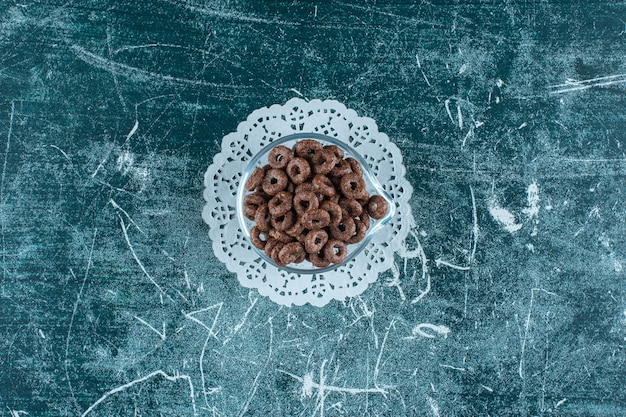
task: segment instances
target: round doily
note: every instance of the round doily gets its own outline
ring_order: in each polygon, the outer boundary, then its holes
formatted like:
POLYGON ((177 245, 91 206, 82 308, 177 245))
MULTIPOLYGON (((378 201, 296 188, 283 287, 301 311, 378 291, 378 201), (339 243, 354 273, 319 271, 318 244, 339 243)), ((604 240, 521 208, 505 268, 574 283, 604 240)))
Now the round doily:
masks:
POLYGON ((247 288, 256 288, 261 294, 282 305, 305 305, 324 306, 333 299, 340 300, 362 294, 370 284, 376 281, 380 273, 393 268, 394 252, 405 253, 405 241, 414 222, 409 203, 413 188, 406 179, 400 151, 387 135, 379 131, 374 119, 358 116, 356 112, 333 100, 311 100, 291 99, 287 103, 259 109, 251 113, 245 122, 240 123, 236 131, 225 136, 222 141, 221 152, 215 156, 204 177, 204 198, 207 202, 203 210, 202 217, 209 226, 209 233, 215 255, 232 272, 236 274, 240 284, 247 288), (396 203, 396 214, 385 227, 373 236, 367 247, 352 261, 335 270, 321 274, 309 275, 290 274, 267 263, 257 255, 248 243, 239 227, 236 215, 236 194, 241 175, 252 156, 274 140, 287 135, 301 132, 313 132, 335 137, 348 143, 369 163, 380 182, 396 203))

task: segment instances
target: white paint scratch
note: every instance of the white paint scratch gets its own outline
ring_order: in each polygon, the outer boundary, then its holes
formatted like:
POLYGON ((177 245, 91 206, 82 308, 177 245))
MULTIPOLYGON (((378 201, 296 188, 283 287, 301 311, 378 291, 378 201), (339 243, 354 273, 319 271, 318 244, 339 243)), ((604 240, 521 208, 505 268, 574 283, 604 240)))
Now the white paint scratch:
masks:
POLYGON ((165 340, 166 338, 166 326, 164 322, 163 323, 163 328, 162 332, 159 332, 158 330, 141 318, 137 316, 132 316, 136 319, 141 323, 146 326, 154 332, 159 336, 161 340, 165 340))
POLYGON ((113 389, 107 392, 88 408, 80 417, 85 417, 90 413, 100 404, 116 393, 118 393, 158 376, 162 377, 169 381, 174 382, 181 380, 187 381, 189 385, 191 402, 192 403, 193 415, 196 416, 197 414, 195 402, 195 395, 193 385, 191 379, 188 375, 179 375, 175 374, 171 376, 160 370, 158 370, 145 376, 129 382, 113 389))

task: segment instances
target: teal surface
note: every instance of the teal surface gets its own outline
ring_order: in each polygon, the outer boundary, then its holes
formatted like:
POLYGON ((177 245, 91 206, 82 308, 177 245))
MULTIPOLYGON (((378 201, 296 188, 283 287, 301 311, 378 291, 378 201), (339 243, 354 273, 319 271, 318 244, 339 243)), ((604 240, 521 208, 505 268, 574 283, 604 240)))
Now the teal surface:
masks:
POLYGON ((0 1, 0 416, 149 416, 626 416, 626 60, 625 2, 543 0, 517 1, 330 2, 218 0, 92 1, 0 1), (335 99, 373 120, 400 147, 414 191, 411 204, 430 275, 430 292, 412 304, 426 287, 419 258, 406 263, 398 257, 399 283, 389 271, 359 297, 318 307, 282 307, 243 287, 213 255, 207 227, 201 219, 203 174, 220 148, 221 139, 256 109, 293 98, 335 99), (419 324, 438 325, 439 333, 419 324))

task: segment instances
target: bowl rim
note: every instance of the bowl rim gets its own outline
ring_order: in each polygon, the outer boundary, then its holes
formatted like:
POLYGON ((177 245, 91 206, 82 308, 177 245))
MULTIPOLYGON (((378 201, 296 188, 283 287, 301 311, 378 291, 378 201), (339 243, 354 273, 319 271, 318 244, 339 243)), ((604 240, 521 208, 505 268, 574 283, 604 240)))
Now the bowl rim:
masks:
POLYGON ((236 208, 236 215, 238 219, 240 228, 251 247, 264 261, 280 270, 290 273, 302 275, 320 274, 338 269, 355 259, 366 247, 374 235, 380 231, 394 216, 396 211, 396 204, 380 182, 373 173, 370 166, 364 158, 348 143, 334 137, 312 132, 303 132, 286 135, 272 141, 266 145, 249 160, 243 172, 237 189, 236 208), (363 175, 377 194, 387 200, 388 210, 383 218, 376 220, 372 219, 375 223, 368 230, 364 239, 360 242, 356 246, 348 255, 344 261, 338 264, 332 264, 323 268, 298 268, 287 265, 279 266, 263 251, 252 244, 246 217, 243 213, 243 200, 248 191, 245 186, 253 170, 262 158, 268 154, 272 148, 294 140, 303 140, 312 139, 338 146, 351 157, 355 158, 363 168, 363 175))

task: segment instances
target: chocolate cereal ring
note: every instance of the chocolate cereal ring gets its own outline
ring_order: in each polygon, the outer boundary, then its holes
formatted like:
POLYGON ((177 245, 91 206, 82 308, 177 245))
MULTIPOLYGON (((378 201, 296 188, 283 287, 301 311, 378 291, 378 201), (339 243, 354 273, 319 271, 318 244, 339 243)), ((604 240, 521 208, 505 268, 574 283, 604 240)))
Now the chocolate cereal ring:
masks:
POLYGON ((301 216, 307 211, 310 210, 319 209, 319 200, 317 196, 314 192, 310 191, 305 191, 295 194, 293 201, 293 207, 297 214, 301 216))
POLYGON ((257 226, 253 226, 250 230, 250 239, 252 244, 256 247, 261 250, 263 250, 267 242, 267 235, 264 234, 257 226))
POLYGON ((336 203, 329 200, 325 200, 320 204, 320 208, 328 212, 330 217, 330 225, 337 225, 341 222, 343 215, 341 207, 336 203))
POLYGON ((282 231, 275 229, 271 229, 268 233, 271 238, 283 243, 288 243, 294 241, 294 238, 290 236, 283 231, 282 231))
POLYGON ((325 259, 331 263, 338 264, 344 261, 347 255, 347 245, 344 241, 336 239, 330 239, 325 246, 323 251, 325 259))
POLYGON ((281 262, 279 255, 280 251, 284 246, 286 243, 278 241, 276 245, 273 246, 270 254, 270 258, 274 261, 276 265, 280 266, 284 266, 287 265, 281 262))
POLYGON ((338 178, 342 177, 347 174, 352 173, 352 170, 349 163, 348 162, 344 160, 340 160, 330 172, 329 174, 333 177, 338 178))
POLYGON ((344 152, 341 148, 336 145, 326 145, 322 147, 324 150, 328 150, 332 151, 337 158, 338 161, 343 159, 344 157, 344 152))
POLYGON ((305 250, 302 244, 298 241, 287 243, 279 250, 278 257, 281 262, 286 265, 292 263, 299 263, 305 260, 306 254, 305 250))
POLYGON ((267 171, 262 183, 262 189, 267 195, 273 196, 279 192, 285 189, 288 183, 288 179, 286 174, 283 170, 272 168, 267 171))
POLYGON ((301 217, 301 222, 303 226, 307 229, 312 230, 316 230, 321 229, 329 225, 330 221, 330 216, 328 212, 322 209, 313 209, 305 212, 301 217))
POLYGON ((292 150, 285 146, 280 145, 271 149, 268 155, 268 163, 272 168, 283 169, 285 168, 294 155, 292 150))
POLYGON ((331 197, 336 194, 336 190, 332 182, 327 176, 322 174, 318 174, 313 178, 312 183, 316 191, 324 196, 331 197))
POLYGON ((252 193, 254 194, 249 194, 244 197, 244 216, 253 221, 255 216, 256 211, 261 205, 265 204, 265 199, 261 195, 257 193, 252 193))
POLYGON ((255 190, 262 182, 265 175, 265 170, 261 168, 256 167, 248 179, 245 185, 246 190, 251 192, 255 190))
POLYGON ((263 249, 266 255, 271 258, 271 253, 274 248, 277 244, 281 243, 283 243, 279 241, 270 237, 266 242, 265 245, 264 249, 263 249))
POLYGON ((338 159, 332 151, 321 149, 311 158, 313 170, 315 174, 328 174, 335 166, 338 161, 338 159))
POLYGON ((365 184, 363 178, 359 175, 355 173, 345 174, 341 179, 340 184, 340 189, 344 196, 355 199, 358 198, 365 188, 365 184))
POLYGON ((254 221, 259 230, 265 232, 270 229, 270 222, 271 218, 267 203, 262 205, 258 207, 255 213, 254 217, 254 221))
POLYGON ((294 184, 298 185, 302 183, 307 180, 311 172, 311 168, 308 161, 302 158, 298 157, 294 157, 288 164, 286 168, 286 173, 294 184))
POLYGON ((330 236, 335 239, 338 239, 344 241, 348 240, 355 234, 356 228, 355 222, 353 218, 345 214, 338 225, 331 225, 329 228, 330 236))
POLYGON ((280 231, 284 231, 290 228, 295 222, 295 215, 292 209, 282 215, 278 216, 271 216, 270 222, 273 228, 280 231))
POLYGON ((308 253, 307 258, 312 265, 318 268, 322 268, 326 267, 330 265, 329 261, 325 259, 323 253, 320 254, 316 253, 308 253))
POLYGON ((326 231, 322 229, 317 230, 312 230, 307 233, 304 239, 304 248, 307 253, 317 253, 321 251, 324 246, 327 242, 329 237, 326 231))
POLYGON ((280 191, 275 195, 271 198, 267 205, 270 212, 272 216, 279 216, 283 215, 289 211, 292 207, 293 196, 290 192, 284 191, 280 191))
POLYGON ((388 210, 388 205, 386 200, 382 196, 378 195, 375 195, 370 198, 367 206, 367 210, 370 216, 375 219, 379 219, 383 218, 386 214, 388 210))
POLYGON ((342 210, 345 210, 348 215, 352 217, 356 217, 360 216, 363 211, 361 204, 357 200, 343 197, 345 198, 340 198, 338 203, 342 210))
POLYGON ((293 147, 294 153, 295 151, 296 156, 307 159, 311 159, 318 151, 322 150, 322 144, 315 140, 310 139, 306 139, 296 143, 293 147))
POLYGON ((363 221, 359 220, 354 220, 355 226, 356 227, 355 234, 349 239, 347 241, 348 244, 354 244, 362 241, 364 238, 367 232, 368 227, 367 227, 363 221))
POLYGON ((356 159, 351 157, 349 157, 344 160, 349 164, 352 171, 352 172, 362 176, 363 172, 362 167, 356 159))
POLYGON ((302 234, 305 229, 301 222, 300 218, 297 218, 294 223, 291 227, 285 230, 285 233, 297 239, 302 234))

